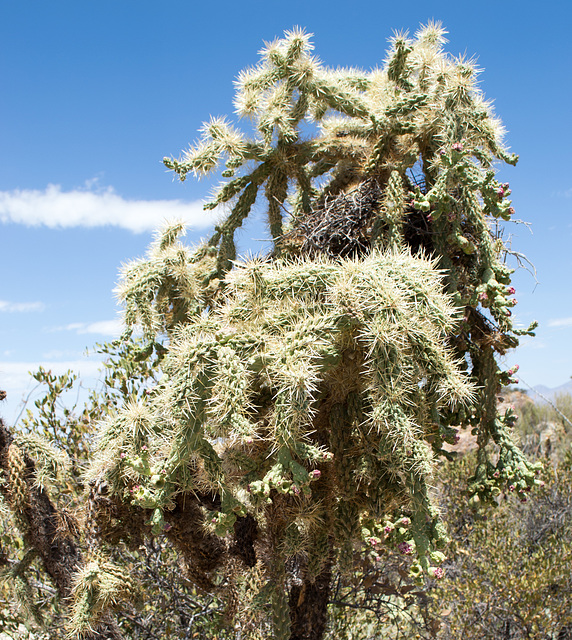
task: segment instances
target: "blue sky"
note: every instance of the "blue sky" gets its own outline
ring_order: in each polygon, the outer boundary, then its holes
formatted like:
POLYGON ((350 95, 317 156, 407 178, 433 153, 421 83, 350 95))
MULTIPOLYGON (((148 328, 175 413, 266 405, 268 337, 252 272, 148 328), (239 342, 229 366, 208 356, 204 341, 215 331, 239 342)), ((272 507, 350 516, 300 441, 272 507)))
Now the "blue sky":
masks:
MULTIPOLYGON (((262 44, 298 24, 314 34, 316 53, 326 65, 371 68, 382 63, 393 30, 415 30, 430 19, 440 20, 449 32, 448 52, 478 57, 482 86, 508 130, 507 143, 521 158, 517 167, 501 167, 501 179, 510 182, 517 217, 532 223, 532 234, 524 227, 511 229, 514 249, 525 253, 536 266, 538 282, 524 270, 513 278, 519 302, 514 316, 523 325, 536 318, 541 324, 535 340, 527 340, 505 360, 508 366, 519 362, 523 382, 558 387, 572 376, 572 224, 571 121, 570 116, 572 47, 569 36, 572 6, 564 2, 491 1, 471 2, 392 2, 255 1, 204 3, 191 1, 102 0, 5 2, 0 5, 0 269, 0 386, 10 394, 1 411, 9 423, 17 415, 22 397, 34 389, 26 372, 42 364, 58 372, 72 366, 93 383, 98 361, 83 355, 95 342, 110 339, 118 329, 118 310, 112 293, 121 263, 144 254, 153 230, 164 217, 184 217, 191 222, 190 243, 207 234, 212 220, 201 209, 201 201, 208 196, 211 186, 207 181, 178 183, 161 165, 163 156, 177 155, 195 139, 198 127, 212 115, 232 115, 233 81, 242 68, 256 63, 262 44)), ((256 250, 265 231, 255 224, 242 233, 243 248, 256 250)))

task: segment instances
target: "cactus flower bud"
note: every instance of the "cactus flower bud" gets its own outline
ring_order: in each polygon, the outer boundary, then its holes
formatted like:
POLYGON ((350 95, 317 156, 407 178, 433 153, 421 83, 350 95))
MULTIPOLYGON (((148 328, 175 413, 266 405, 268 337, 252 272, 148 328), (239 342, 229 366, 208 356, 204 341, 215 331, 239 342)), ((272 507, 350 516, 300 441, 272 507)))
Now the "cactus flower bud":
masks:
POLYGON ((398 548, 399 552, 405 555, 411 555, 413 552, 413 548, 411 544, 407 542, 401 542, 398 546, 398 548))
POLYGON ((443 578, 445 574, 444 575, 444 570, 440 567, 430 567, 428 571, 429 576, 439 580, 443 578))
POLYGON ((463 144, 460 142, 456 142, 458 143, 453 143, 451 147, 453 151, 462 152, 463 150, 463 144))
POLYGON ((310 472, 311 479, 317 480, 321 476, 321 472, 319 469, 315 469, 310 472))

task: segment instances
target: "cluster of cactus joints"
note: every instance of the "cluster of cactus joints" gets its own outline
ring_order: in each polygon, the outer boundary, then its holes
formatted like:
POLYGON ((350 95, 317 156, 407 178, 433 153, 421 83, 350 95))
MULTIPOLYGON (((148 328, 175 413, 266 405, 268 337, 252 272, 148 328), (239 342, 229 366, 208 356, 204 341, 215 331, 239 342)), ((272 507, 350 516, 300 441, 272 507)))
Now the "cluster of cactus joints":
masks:
POLYGON ((173 328, 187 321, 188 318, 201 312, 208 304, 217 287, 209 286, 217 274, 216 251, 205 246, 194 252, 180 242, 180 238, 184 233, 184 227, 180 222, 167 226, 156 238, 150 248, 146 258, 127 263, 122 270, 121 284, 117 290, 118 297, 124 302, 126 326, 139 325, 143 330, 146 340, 152 344, 157 335, 170 332, 173 328))
POLYGON ((26 532, 28 525, 25 515, 30 499, 30 494, 27 479, 29 475, 23 453, 16 443, 11 443, 7 449, 5 466, 7 478, 7 498, 17 525, 22 532, 26 532))
MULTIPOLYGON (((517 157, 505 150, 502 125, 477 86, 478 71, 470 60, 455 58, 444 52, 445 32, 441 25, 432 23, 420 29, 412 39, 402 33, 394 38, 385 66, 372 72, 328 69, 312 57, 309 37, 297 29, 263 49, 260 65, 241 74, 237 86, 236 102, 239 115, 255 119, 257 136, 250 140, 225 121, 215 119, 203 127, 204 139, 180 161, 166 161, 182 178, 190 171, 198 173, 211 171, 223 157, 228 159, 223 177, 254 164, 254 171, 234 177, 221 186, 213 204, 236 200, 235 209, 218 228, 209 245, 218 251, 219 279, 223 263, 230 269, 234 254, 220 258, 235 243, 230 239, 248 212, 258 187, 266 183, 269 221, 277 255, 309 250, 305 238, 313 237, 312 254, 319 252, 321 241, 325 253, 332 254, 330 242, 348 237, 348 246, 363 252, 365 246, 422 248, 438 260, 456 304, 465 310, 465 319, 454 339, 458 355, 470 354, 472 375, 481 391, 473 412, 486 434, 493 435, 496 425, 494 412, 480 410, 497 391, 484 381, 481 372, 488 369, 487 360, 517 345, 520 331, 513 328, 512 309, 516 303, 510 283, 511 270, 504 262, 506 247, 491 234, 490 222, 499 219, 508 222, 514 215, 509 184, 497 181, 492 165, 497 159, 515 165, 517 157), (376 193, 370 205, 378 210, 371 214, 355 218, 356 229, 347 228, 347 206, 336 209, 330 199, 368 181, 376 193), (300 128, 304 120, 316 123, 319 131, 313 140, 301 139, 300 128), (299 195, 289 198, 297 180, 299 195), (339 220, 322 220, 339 214, 339 220)), ((344 256, 343 247, 335 248, 344 256)))
MULTIPOLYGON (((383 523, 388 508, 419 512, 417 538, 424 553, 438 543, 435 511, 427 494, 434 465, 427 439, 433 433, 433 419, 424 407, 433 406, 438 415, 470 401, 473 392, 444 342, 456 316, 432 262, 403 253, 372 253, 363 259, 286 259, 237 263, 226 279, 224 293, 208 311, 194 316, 170 334, 170 347, 161 365, 165 376, 158 387, 138 404, 131 403, 105 423, 91 475, 108 486, 110 500, 118 497, 145 511, 150 533, 166 532, 178 496, 208 492, 219 497, 203 513, 207 530, 216 536, 231 535, 240 519, 250 516, 257 520, 259 545, 273 546, 281 559, 279 565, 267 564, 268 577, 287 585, 286 564, 301 556, 310 579, 330 568, 336 553, 363 539, 358 519, 365 515, 383 523), (280 511, 281 527, 272 524, 274 511, 280 511)), ((275 627, 286 634, 283 596, 274 595, 275 627)))
POLYGON ((123 599, 128 598, 132 601, 136 600, 138 588, 133 579, 120 567, 99 556, 95 555, 87 560, 79 571, 75 574, 72 588, 73 604, 69 623, 69 637, 84 638, 93 637, 94 628, 108 616, 109 610, 115 607, 123 599))
POLYGON ((328 162, 319 165, 317 161, 324 158, 324 152, 318 152, 313 141, 305 141, 301 130, 304 120, 321 118, 328 109, 341 109, 356 115, 366 115, 356 89, 325 70, 311 54, 312 46, 306 33, 296 29, 287 33, 285 38, 271 43, 262 51, 260 65, 240 73, 237 83, 236 107, 239 114, 254 121, 256 137, 249 140, 223 118, 212 119, 202 127, 203 138, 179 160, 165 158, 164 163, 184 180, 188 173, 205 174, 217 168, 224 158, 226 164, 222 175, 229 180, 217 192, 209 208, 234 200, 235 204, 229 216, 217 229, 210 244, 219 247, 219 268, 228 269, 234 256, 233 234, 249 214, 259 189, 264 184, 268 205, 268 220, 271 234, 279 253, 283 228, 284 210, 289 192, 297 185, 299 196, 296 201, 301 213, 309 213, 313 189, 312 181, 332 168, 328 162), (235 172, 253 162, 258 164, 252 172, 235 177, 235 172))
POLYGON ((495 504, 497 498, 503 491, 507 494, 513 493, 523 502, 527 501, 528 495, 533 488, 543 486, 544 482, 539 476, 542 469, 542 462, 531 464, 515 444, 512 438, 512 429, 518 417, 512 407, 507 407, 503 415, 496 416, 495 423, 494 441, 499 450, 495 464, 491 461, 485 450, 479 451, 478 465, 474 473, 469 480, 469 503, 474 506, 495 504))

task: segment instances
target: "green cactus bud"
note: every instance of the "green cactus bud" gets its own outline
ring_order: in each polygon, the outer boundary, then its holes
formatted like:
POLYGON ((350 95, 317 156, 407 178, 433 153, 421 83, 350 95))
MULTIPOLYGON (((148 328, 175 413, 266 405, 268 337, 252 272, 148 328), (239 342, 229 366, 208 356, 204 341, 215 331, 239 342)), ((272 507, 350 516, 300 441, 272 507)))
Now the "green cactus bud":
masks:
POLYGON ((161 474, 153 474, 150 479, 150 483, 154 488, 159 489, 163 488, 165 484, 165 476, 161 474))
POLYGON ((150 475, 151 471, 148 461, 147 457, 139 456, 134 458, 125 457, 125 462, 136 471, 142 475, 150 475))

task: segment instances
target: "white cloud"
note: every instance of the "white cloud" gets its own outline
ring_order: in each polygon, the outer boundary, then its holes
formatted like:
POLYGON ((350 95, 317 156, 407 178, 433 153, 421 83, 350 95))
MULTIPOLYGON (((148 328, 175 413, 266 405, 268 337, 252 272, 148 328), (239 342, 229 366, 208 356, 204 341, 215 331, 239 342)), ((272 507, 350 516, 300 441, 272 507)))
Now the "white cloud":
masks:
POLYGON ((519 337, 519 343, 518 350, 519 352, 524 349, 533 350, 546 350, 549 346, 546 342, 536 337, 527 336, 519 337))
POLYGON ((572 317, 567 317, 565 318, 560 318, 551 320, 547 323, 549 327, 559 328, 562 327, 572 327, 572 317))
POLYGON ((97 334, 113 336, 120 336, 124 328, 121 319, 114 319, 116 320, 101 321, 88 324, 78 328, 78 333, 81 334, 87 333, 88 334, 97 334))
POLYGON ((111 336, 119 336, 123 331, 123 324, 120 318, 117 319, 101 321, 89 323, 76 322, 50 329, 50 331, 74 331, 78 334, 95 334, 111 336))
POLYGON ((181 219, 194 228, 207 228, 220 219, 220 211, 204 211, 202 201, 183 202, 179 200, 127 200, 116 194, 112 188, 97 191, 78 189, 64 192, 59 185, 50 185, 44 190, 22 190, 0 191, 0 221, 35 226, 43 225, 52 228, 115 226, 139 233, 153 230, 160 226, 165 219, 181 219))
POLYGON ((552 197, 561 197, 568 198, 572 197, 572 188, 569 188, 565 190, 553 191, 551 194, 552 197))
POLYGON ((55 361, 68 359, 77 357, 81 355, 81 353, 77 351, 72 350, 68 350, 52 349, 42 354, 42 359, 49 361, 55 361))
POLYGON ((45 304, 41 302, 35 302, 19 303, 2 300, 0 300, 0 312, 26 312, 43 311, 45 308, 45 304))

